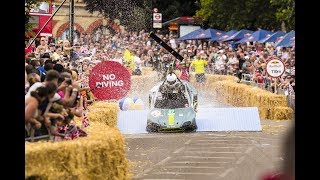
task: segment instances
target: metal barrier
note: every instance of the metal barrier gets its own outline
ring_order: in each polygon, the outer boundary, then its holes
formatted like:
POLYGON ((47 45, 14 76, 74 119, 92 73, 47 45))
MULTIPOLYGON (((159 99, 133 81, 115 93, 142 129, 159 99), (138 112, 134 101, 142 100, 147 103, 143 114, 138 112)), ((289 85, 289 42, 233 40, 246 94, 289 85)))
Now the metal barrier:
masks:
POLYGON ((34 142, 40 140, 45 140, 49 141, 51 137, 51 134, 49 129, 47 127, 48 132, 48 135, 45 135, 35 136, 35 130, 29 123, 25 125, 25 130, 27 134, 28 137, 25 138, 25 141, 32 142, 34 142))

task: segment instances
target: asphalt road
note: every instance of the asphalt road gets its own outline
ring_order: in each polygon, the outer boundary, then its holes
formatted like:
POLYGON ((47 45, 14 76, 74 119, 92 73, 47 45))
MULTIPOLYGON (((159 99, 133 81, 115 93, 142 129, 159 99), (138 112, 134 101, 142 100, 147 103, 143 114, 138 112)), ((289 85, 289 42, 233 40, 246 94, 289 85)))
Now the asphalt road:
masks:
MULTIPOLYGON (((267 172, 278 168, 282 162, 281 147, 283 137, 286 131, 294 122, 292 121, 281 121, 261 120, 263 132, 209 132, 145 134, 133 135, 125 135, 127 152, 126 150, 127 157, 130 162, 130 170, 132 174, 132 179, 184 179, 207 180, 258 180, 260 176, 267 172)), ((205 88, 201 88, 198 99, 199 107, 231 107, 217 101, 205 88)), ((129 93, 129 97, 139 97, 147 103, 148 90, 156 83, 151 81, 142 86, 138 86, 139 90, 136 89, 129 93)))
POLYGON ((282 121, 278 122, 262 121, 263 132, 227 132, 185 133, 168 133, 132 135, 126 135, 127 153, 127 157, 130 162, 132 175, 132 179, 201 179, 205 180, 209 179, 240 180, 258 180, 261 175, 271 170, 277 169, 283 160, 281 156, 281 150, 282 140, 287 128, 294 122, 290 121, 282 121))

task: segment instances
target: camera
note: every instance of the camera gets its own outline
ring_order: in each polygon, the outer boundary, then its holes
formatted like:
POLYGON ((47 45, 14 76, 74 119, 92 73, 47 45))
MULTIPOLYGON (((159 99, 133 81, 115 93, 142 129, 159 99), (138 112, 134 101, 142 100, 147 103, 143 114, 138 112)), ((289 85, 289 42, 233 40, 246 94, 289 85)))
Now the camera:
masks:
POLYGON ((73 84, 72 83, 72 81, 73 80, 70 79, 66 80, 66 83, 69 85, 73 84))

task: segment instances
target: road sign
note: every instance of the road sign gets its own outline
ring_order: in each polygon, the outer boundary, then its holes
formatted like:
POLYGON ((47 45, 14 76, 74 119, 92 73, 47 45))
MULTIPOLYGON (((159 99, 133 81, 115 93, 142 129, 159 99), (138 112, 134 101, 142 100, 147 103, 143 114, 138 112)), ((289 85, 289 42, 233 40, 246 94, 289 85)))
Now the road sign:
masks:
POLYGON ((153 28, 162 28, 162 23, 155 23, 154 21, 153 26, 153 28))
POLYGON ((153 13, 153 21, 158 23, 162 22, 162 13, 153 13))
POLYGON ((266 68, 268 75, 274 78, 280 77, 284 72, 285 71, 285 67, 284 63, 280 60, 276 59, 271 59, 273 60, 268 61, 266 65, 266 68))
POLYGON ((153 28, 162 28, 162 13, 153 13, 153 28))
POLYGON ((92 90, 92 92, 97 99, 100 100, 118 100, 126 96, 130 89, 131 85, 131 76, 127 69, 119 63, 118 62, 110 61, 104 61, 94 66, 96 67, 93 67, 92 71, 89 76, 89 86, 92 90))
POLYGON ((156 13, 158 12, 158 9, 157 8, 153 8, 153 12, 156 13))

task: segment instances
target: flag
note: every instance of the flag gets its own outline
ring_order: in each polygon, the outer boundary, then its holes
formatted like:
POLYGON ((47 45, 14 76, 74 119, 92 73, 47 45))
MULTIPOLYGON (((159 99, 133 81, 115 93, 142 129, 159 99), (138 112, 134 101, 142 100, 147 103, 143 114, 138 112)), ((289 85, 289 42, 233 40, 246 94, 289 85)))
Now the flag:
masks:
POLYGON ((84 110, 83 109, 82 118, 82 128, 88 127, 90 124, 90 123, 86 115, 87 112, 84 110))

